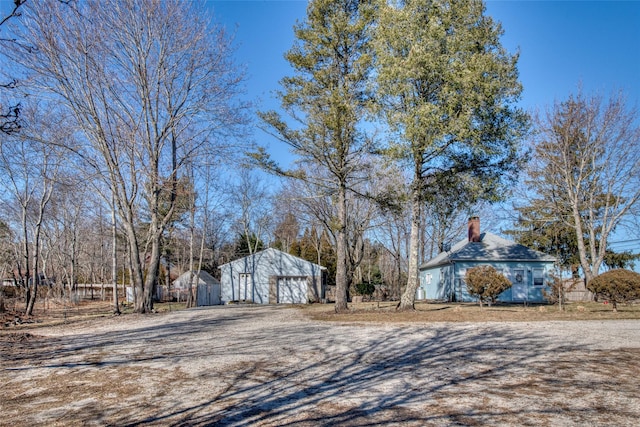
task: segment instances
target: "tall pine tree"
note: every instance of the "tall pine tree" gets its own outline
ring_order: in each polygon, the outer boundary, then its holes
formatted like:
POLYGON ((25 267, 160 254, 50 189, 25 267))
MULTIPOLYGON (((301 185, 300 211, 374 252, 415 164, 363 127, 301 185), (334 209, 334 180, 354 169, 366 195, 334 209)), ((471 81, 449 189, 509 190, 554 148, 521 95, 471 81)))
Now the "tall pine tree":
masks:
POLYGON ((514 105, 521 92, 516 65, 518 55, 510 55, 500 44, 501 26, 485 15, 485 8, 482 0, 381 0, 375 45, 378 62, 377 72, 381 114, 386 120, 395 140, 389 150, 392 155, 409 165, 412 174, 411 193, 411 230, 408 281, 399 305, 399 309, 413 309, 418 281, 419 237, 422 226, 423 208, 427 192, 444 188, 452 177, 464 176, 464 189, 470 202, 480 199, 493 199, 500 194, 502 184, 517 173, 517 143, 527 128, 526 115, 514 105))
MULTIPOLYGON (((269 130, 289 146, 297 157, 299 170, 288 175, 304 180, 315 188, 320 195, 331 195, 337 208, 335 217, 330 223, 336 239, 336 292, 335 311, 347 311, 348 255, 347 251, 348 195, 367 168, 361 166, 369 151, 369 141, 361 127, 370 102, 368 81, 372 67, 370 32, 374 17, 373 0, 311 0, 308 7, 306 21, 295 27, 296 44, 285 56, 296 73, 280 81, 283 89, 279 96, 283 109, 291 119, 288 123, 275 112, 268 112, 261 115, 269 130)), ((285 174, 263 152, 255 155, 262 165, 285 174)))

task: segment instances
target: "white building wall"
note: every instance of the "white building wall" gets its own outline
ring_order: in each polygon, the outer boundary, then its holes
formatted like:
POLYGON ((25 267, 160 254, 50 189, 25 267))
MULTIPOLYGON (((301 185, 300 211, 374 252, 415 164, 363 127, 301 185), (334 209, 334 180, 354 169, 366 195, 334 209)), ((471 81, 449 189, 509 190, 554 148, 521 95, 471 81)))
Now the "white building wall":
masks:
MULTIPOLYGON (((245 299, 245 285, 240 282, 241 274, 248 275, 243 278, 250 280, 251 285, 247 289, 246 299, 259 304, 269 304, 270 279, 272 276, 281 277, 313 277, 316 283, 321 282, 322 268, 318 265, 275 249, 271 248, 221 266, 222 303, 245 299)), ((306 282, 301 280, 289 282, 290 287, 294 282, 305 289, 288 290, 296 295, 295 300, 306 300, 306 282), (300 297, 301 293, 305 298, 300 297)))

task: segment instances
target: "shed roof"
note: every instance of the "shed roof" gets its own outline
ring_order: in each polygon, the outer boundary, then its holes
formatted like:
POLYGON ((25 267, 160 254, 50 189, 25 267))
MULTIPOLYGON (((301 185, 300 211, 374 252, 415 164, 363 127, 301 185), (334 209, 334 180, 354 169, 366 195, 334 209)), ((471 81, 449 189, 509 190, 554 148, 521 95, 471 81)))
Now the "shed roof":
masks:
POLYGON ((274 248, 268 248, 266 249, 244 257, 232 261, 219 266, 218 268, 222 269, 224 267, 231 264, 241 263, 245 263, 247 259, 263 260, 266 262, 274 262, 275 259, 280 258, 286 258, 292 265, 302 263, 310 264, 321 270, 326 270, 326 267, 314 263, 274 248))
MULTIPOLYGON (((219 280, 215 278, 210 274, 204 270, 200 270, 198 284, 220 284, 219 280)), ((173 282, 174 286, 179 287, 188 287, 190 275, 191 273, 188 271, 181 275, 173 282)), ((198 272, 194 270, 192 278, 193 283, 195 284, 198 272)))
POLYGON ((482 233, 480 237, 480 242, 469 242, 468 239, 464 239, 455 244, 450 251, 442 252, 435 257, 420 266, 420 269, 425 269, 457 261, 513 261, 530 262, 534 261, 541 262, 555 262, 555 257, 551 256, 506 239, 500 237, 491 233, 482 233))

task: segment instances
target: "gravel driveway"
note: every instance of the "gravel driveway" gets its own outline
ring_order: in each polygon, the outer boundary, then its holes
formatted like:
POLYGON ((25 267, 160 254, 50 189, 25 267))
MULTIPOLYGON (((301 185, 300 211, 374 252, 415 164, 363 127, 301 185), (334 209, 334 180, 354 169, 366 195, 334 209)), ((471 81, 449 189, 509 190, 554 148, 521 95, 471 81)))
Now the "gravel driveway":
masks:
POLYGON ((637 425, 640 418, 640 321, 589 321, 512 323, 342 324, 308 321, 298 309, 275 306, 226 306, 175 312, 163 315, 121 317, 36 330, 31 336, 2 333, 0 345, 2 395, 0 426, 42 425, 181 426, 246 426, 386 425, 413 426, 488 425, 525 426, 637 425))

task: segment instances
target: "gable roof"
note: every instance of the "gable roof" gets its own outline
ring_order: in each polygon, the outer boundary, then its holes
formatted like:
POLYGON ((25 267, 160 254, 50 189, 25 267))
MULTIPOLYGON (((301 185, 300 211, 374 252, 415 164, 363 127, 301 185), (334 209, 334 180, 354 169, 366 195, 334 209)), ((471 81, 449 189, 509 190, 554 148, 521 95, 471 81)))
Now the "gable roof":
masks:
POLYGON ((326 270, 326 267, 314 263, 279 250, 274 248, 268 248, 255 253, 229 262, 219 266, 218 268, 222 269, 226 265, 238 263, 246 263, 248 259, 263 260, 267 262, 274 262, 278 258, 286 258, 290 264, 308 263, 321 270, 326 270))
POLYGON ((555 262, 555 257, 551 256, 506 239, 500 237, 491 233, 482 233, 480 237, 480 242, 469 242, 468 239, 464 239, 455 244, 449 252, 442 252, 435 257, 420 266, 420 269, 430 268, 457 261, 522 261, 555 262))
MULTIPOLYGON (((215 278, 207 272, 203 270, 200 270, 198 284, 220 284, 219 280, 215 278)), ((190 275, 191 273, 188 271, 179 276, 173 283, 175 287, 188 287, 190 275)), ((194 276, 192 278, 194 285, 196 281, 196 276, 197 272, 193 272, 194 276)))

